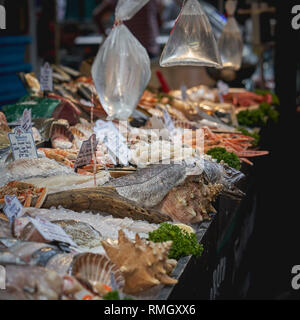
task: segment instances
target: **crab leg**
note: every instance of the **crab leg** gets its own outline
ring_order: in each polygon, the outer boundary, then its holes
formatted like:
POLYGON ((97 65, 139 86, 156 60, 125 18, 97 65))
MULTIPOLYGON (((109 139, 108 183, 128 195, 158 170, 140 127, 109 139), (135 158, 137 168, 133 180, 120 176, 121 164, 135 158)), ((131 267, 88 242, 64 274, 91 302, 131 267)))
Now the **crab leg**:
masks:
POLYGON ((248 157, 246 158, 250 157, 253 157, 267 155, 270 153, 267 151, 257 151, 247 150, 249 151, 245 151, 237 152, 237 154, 241 159, 241 157, 243 158, 248 157))
POLYGON ((252 166, 253 166, 253 163, 249 160, 246 158, 240 158, 240 160, 252 166))
POLYGON ((41 208, 47 196, 48 192, 47 188, 42 188, 39 190, 41 193, 38 199, 37 200, 36 205, 35 203, 35 208, 41 208))
POLYGON ((30 207, 32 200, 32 194, 31 192, 27 192, 27 194, 25 198, 24 208, 25 206, 25 208, 30 207))

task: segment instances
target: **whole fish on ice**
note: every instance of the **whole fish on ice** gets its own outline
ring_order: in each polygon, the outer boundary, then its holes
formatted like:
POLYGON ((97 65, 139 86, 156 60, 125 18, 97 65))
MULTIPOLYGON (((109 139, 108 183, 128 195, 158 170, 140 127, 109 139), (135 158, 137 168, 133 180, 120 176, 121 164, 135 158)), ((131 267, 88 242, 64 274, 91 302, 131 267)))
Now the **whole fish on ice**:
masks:
MULTIPOLYGON (((40 188, 47 188, 48 194, 63 191, 81 188, 88 188, 94 186, 94 176, 77 174, 73 172, 72 174, 59 174, 54 176, 46 177, 35 177, 27 179, 21 181, 32 184, 40 188)), ((110 180, 110 174, 105 171, 100 171, 96 176, 96 182, 98 186, 102 185, 110 180)))
POLYGON ((3 186, 12 181, 18 181, 34 177, 47 177, 55 175, 72 174, 75 172, 71 169, 66 166, 59 165, 56 161, 45 158, 39 158, 37 159, 20 159, 0 168, 0 186, 3 186))
POLYGON ((186 175, 186 166, 179 164, 162 164, 158 165, 154 165, 148 168, 138 170, 134 173, 123 177, 112 180, 109 184, 112 184, 116 189, 119 195, 123 196, 125 198, 135 202, 141 206, 148 208, 152 207, 159 203, 167 194, 172 188, 184 182, 186 175))

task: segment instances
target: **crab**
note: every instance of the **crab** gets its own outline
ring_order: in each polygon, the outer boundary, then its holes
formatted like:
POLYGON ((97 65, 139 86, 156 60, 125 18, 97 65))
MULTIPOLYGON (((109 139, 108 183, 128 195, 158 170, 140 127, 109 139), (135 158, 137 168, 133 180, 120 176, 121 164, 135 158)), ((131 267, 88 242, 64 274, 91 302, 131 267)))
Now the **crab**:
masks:
POLYGON ((38 197, 35 204, 35 208, 41 208, 46 198, 47 194, 47 188, 38 188, 31 184, 26 183, 18 181, 12 181, 7 184, 7 185, 0 188, 0 203, 5 203, 5 195, 16 195, 18 199, 24 207, 30 207, 32 203, 33 198, 37 196, 38 197))

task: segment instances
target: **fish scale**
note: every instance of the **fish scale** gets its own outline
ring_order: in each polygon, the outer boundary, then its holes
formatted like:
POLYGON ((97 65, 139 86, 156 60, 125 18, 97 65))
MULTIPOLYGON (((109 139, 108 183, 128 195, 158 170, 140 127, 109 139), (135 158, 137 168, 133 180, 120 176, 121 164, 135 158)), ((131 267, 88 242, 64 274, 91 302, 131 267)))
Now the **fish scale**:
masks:
POLYGON ((160 202, 172 188, 185 181, 186 175, 186 168, 184 165, 176 164, 171 164, 169 165, 157 165, 149 167, 150 168, 141 169, 134 173, 111 181, 109 184, 112 184, 120 195, 146 208, 151 208, 160 202))

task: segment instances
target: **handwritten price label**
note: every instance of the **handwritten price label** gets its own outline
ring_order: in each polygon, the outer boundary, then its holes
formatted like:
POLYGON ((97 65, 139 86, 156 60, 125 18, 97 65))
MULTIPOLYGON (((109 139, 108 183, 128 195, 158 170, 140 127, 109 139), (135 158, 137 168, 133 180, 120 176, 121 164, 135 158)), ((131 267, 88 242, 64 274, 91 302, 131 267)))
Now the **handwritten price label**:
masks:
POLYGON ((18 199, 15 195, 13 196, 5 195, 5 199, 4 197, 5 202, 5 206, 3 210, 6 216, 9 218, 11 224, 13 222, 15 218, 16 218, 21 214, 23 207, 21 203, 20 203, 18 199))
POLYGON ((41 90, 45 92, 46 91, 53 91, 53 71, 49 63, 47 61, 41 68, 40 80, 41 90))
POLYGON ((175 131, 175 127, 173 122, 167 110, 164 110, 163 112, 164 116, 164 120, 166 128, 170 131, 170 132, 172 135, 175 131))
POLYGON ((107 122, 102 121, 98 120, 94 129, 96 133, 98 138, 102 141, 113 156, 119 159, 119 162, 123 165, 128 165, 131 156, 131 152, 127 145, 126 140, 123 136, 111 121, 107 122))
POLYGON ((31 109, 25 109, 23 113, 23 115, 21 119, 21 128, 26 132, 30 131, 32 126, 32 122, 31 109))
POLYGON ((187 100, 187 88, 185 84, 182 84, 181 87, 181 92, 182 100, 185 101, 187 100))
POLYGON ((36 147, 32 133, 33 132, 25 132, 23 128, 21 127, 16 127, 13 132, 8 134, 9 139, 10 141, 10 145, 12 152, 14 160, 17 160, 25 158, 38 158, 36 147))
POLYGON ((223 103, 224 103, 223 95, 227 94, 229 90, 229 86, 224 82, 220 80, 220 81, 217 82, 218 91, 219 95, 220 102, 223 103))
POLYGON ((39 232, 43 237, 45 239, 49 241, 57 241, 65 243, 67 243, 73 246, 77 246, 76 244, 70 237, 63 229, 63 228, 58 225, 54 224, 47 220, 42 218, 38 218, 34 219, 35 218, 29 218, 32 223, 39 232))
POLYGON ((89 139, 83 142, 74 167, 76 171, 78 168, 91 163, 93 156, 93 152, 95 152, 96 151, 98 142, 97 141, 96 136, 94 133, 89 139))

